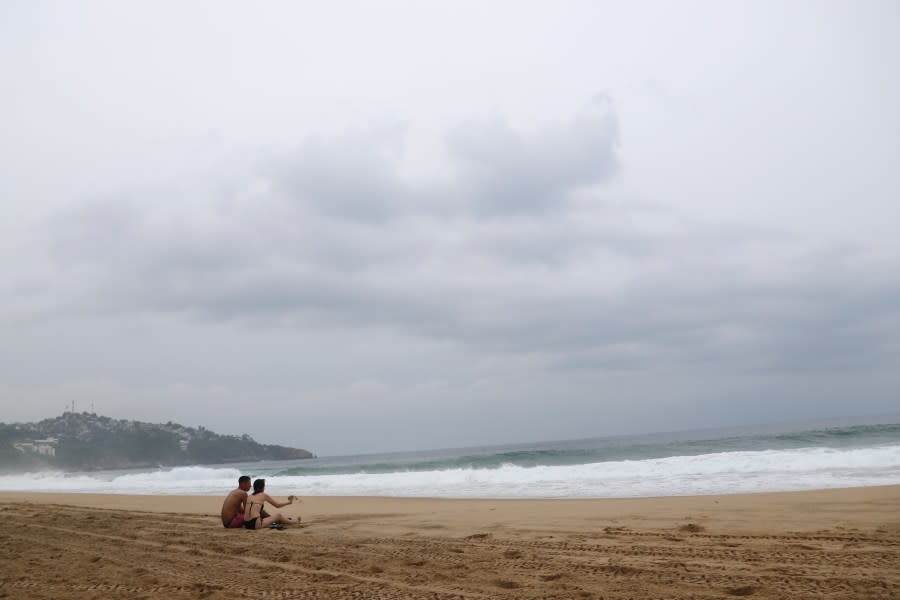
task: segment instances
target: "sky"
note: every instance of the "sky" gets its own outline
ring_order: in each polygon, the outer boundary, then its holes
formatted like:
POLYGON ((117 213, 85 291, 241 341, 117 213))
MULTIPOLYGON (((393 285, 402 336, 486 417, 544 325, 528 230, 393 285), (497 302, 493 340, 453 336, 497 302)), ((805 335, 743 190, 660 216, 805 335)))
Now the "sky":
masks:
POLYGON ((7 0, 0 4, 0 394, 3 422, 38 421, 73 407, 118 418, 181 423, 331 455, 496 444, 900 412, 900 4, 894 2, 417 2, 56 2, 7 0))

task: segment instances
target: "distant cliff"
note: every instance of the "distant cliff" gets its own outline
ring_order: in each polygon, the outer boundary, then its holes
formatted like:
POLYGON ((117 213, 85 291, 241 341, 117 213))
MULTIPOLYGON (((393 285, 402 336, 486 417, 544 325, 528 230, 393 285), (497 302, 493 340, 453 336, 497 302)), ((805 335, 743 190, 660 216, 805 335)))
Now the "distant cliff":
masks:
POLYGON ((201 427, 193 428, 174 423, 156 424, 130 420, 117 420, 91 413, 64 412, 61 416, 34 423, 0 424, 0 469, 7 471, 52 468, 67 470, 86 470, 156 466, 161 465, 170 466, 263 460, 302 459, 314 457, 308 450, 258 443, 248 436, 220 435, 201 427))

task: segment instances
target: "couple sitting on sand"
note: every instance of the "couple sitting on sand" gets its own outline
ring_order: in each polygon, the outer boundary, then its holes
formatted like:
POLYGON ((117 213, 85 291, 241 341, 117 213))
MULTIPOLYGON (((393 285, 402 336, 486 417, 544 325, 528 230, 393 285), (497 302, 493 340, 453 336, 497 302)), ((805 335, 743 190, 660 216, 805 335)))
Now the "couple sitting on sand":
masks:
POLYGON ((284 517, 280 512, 270 516, 263 508, 263 504, 267 502, 278 508, 293 504, 294 497, 290 496, 286 503, 279 503, 265 493, 265 479, 256 479, 253 483, 253 495, 248 495, 251 478, 245 475, 238 479, 238 488, 230 492, 222 505, 221 516, 224 527, 229 528, 235 528, 258 529, 267 527, 282 528, 283 524, 296 524, 300 522, 300 517, 284 517))

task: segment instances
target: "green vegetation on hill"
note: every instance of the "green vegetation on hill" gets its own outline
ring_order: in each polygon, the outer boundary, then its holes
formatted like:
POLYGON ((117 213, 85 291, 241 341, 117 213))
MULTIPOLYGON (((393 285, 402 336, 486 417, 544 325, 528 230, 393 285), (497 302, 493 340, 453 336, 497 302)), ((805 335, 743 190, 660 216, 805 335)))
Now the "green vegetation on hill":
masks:
POLYGON ((128 420, 117 420, 91 413, 64 412, 61 416, 34 423, 16 424, 0 424, 0 468, 7 471, 40 468, 55 468, 67 470, 81 470, 138 467, 165 465, 211 464, 227 462, 312 458, 312 454, 306 450, 274 445, 259 444, 246 434, 241 436, 216 434, 202 427, 192 428, 175 423, 157 424, 128 420))

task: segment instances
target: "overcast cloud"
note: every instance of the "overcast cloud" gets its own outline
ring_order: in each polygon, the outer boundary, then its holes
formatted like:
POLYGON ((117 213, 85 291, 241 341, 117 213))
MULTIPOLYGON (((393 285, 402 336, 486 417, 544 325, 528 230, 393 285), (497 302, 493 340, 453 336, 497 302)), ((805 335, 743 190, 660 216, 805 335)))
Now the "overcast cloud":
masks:
POLYGON ((620 433, 892 413, 900 409, 900 168, 900 11, 895 3, 739 3, 508 5, 385 3, 274 4, 265 16, 236 4, 145 5, 4 3, 0 20, 0 221, 0 332, 0 389, 5 421, 40 420, 70 405, 120 418, 181 422, 328 454, 612 435, 620 433))

